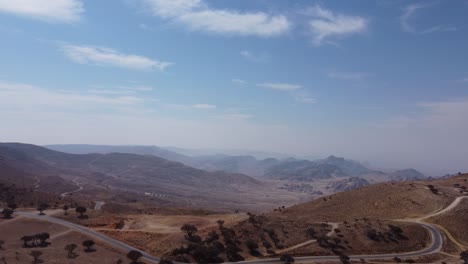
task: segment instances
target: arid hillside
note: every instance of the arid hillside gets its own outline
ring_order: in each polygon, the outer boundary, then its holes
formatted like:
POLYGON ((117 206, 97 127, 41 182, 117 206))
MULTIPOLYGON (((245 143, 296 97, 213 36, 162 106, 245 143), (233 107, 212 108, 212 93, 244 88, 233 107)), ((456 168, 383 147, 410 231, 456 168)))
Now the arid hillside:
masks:
MULTIPOLYGON (((20 170, 25 175, 21 183, 33 185, 35 181, 42 181, 37 189, 47 188, 48 192, 59 194, 68 194, 85 195, 91 199, 105 199, 109 202, 119 201, 120 204, 138 200, 154 206, 167 206, 205 208, 228 211, 243 210, 268 210, 279 204, 286 205, 306 200, 307 196, 280 190, 273 190, 269 184, 242 174, 238 174, 222 172, 210 172, 193 168, 178 162, 171 161, 152 155, 141 155, 121 153, 99 154, 68 154, 33 145, 16 143, 0 143, 0 153, 3 164, 13 171, 20 170), (122 197, 134 197, 122 202, 122 198, 112 199, 116 195, 122 197)), ((9 177, 7 172, 4 177, 9 177)))
POLYGON ((218 227, 201 227, 197 234, 200 238, 192 239, 181 234, 165 236, 164 244, 156 248, 154 244, 148 250, 167 255, 177 260, 196 260, 199 256, 193 254, 199 250, 209 250, 211 242, 220 247, 217 242, 221 243, 229 253, 221 250, 218 257, 225 260, 244 259, 251 259, 276 256, 286 253, 298 256, 323 255, 346 255, 379 254, 417 251, 425 248, 431 244, 431 236, 428 231, 420 225, 418 221, 434 222, 445 228, 457 238, 463 245, 467 245, 466 231, 456 232, 465 229, 466 215, 464 210, 468 203, 464 198, 456 210, 445 212, 454 201, 467 194, 465 186, 468 175, 461 175, 448 179, 423 181, 377 184, 350 191, 339 193, 287 208, 280 207, 269 213, 261 214, 248 213, 248 218, 237 223, 223 223, 218 227), (204 247, 198 248, 197 239, 204 241, 204 247), (439 216, 432 218, 428 217, 440 212, 439 216), (213 243, 213 237, 218 237, 213 243))

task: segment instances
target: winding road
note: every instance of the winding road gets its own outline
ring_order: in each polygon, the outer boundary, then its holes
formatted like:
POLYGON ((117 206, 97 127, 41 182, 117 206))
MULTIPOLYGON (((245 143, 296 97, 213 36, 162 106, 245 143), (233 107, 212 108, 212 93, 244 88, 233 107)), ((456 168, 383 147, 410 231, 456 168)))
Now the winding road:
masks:
POLYGON ((67 192, 62 193, 61 196, 64 197, 69 195, 80 191, 84 189, 84 187, 82 187, 81 183, 77 182, 78 178, 76 178, 71 181, 74 182, 78 187, 79 188, 73 191, 67 192))
MULTIPOLYGON (((449 206, 439 211, 426 216, 422 218, 414 219, 398 220, 418 224, 427 229, 431 236, 431 245, 421 250, 417 251, 402 253, 381 254, 369 255, 353 255, 348 257, 353 260, 358 260, 362 259, 366 260, 377 259, 392 259, 396 257, 403 258, 412 258, 439 252, 441 250, 443 243, 443 238, 441 233, 437 227, 429 223, 421 222, 423 220, 433 216, 439 215, 449 211, 456 207, 462 199, 468 198, 468 197, 457 197, 449 206)), ((161 259, 133 247, 122 242, 106 236, 100 233, 82 226, 46 215, 42 216, 39 215, 35 212, 16 212, 16 214, 25 217, 50 222, 64 226, 76 231, 107 243, 116 248, 123 250, 124 252, 132 250, 138 250, 142 253, 145 260, 156 263, 161 259)), ((304 263, 311 263, 319 261, 330 261, 339 260, 338 256, 307 256, 295 258, 297 262, 304 263)), ((258 263, 279 264, 284 263, 278 259, 257 259, 257 260, 237 262, 235 263, 247 263, 251 264, 258 263)))

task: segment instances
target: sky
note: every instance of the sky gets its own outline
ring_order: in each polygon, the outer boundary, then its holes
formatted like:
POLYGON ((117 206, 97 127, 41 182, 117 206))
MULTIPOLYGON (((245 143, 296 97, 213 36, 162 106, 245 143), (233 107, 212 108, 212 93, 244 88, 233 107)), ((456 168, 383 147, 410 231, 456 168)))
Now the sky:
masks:
POLYGON ((260 0, 0 0, 0 140, 40 144, 100 144, 173 146, 187 148, 245 149, 289 154, 302 157, 335 155, 368 162, 377 167, 394 168, 412 167, 434 175, 468 170, 468 0, 407 1, 391 0, 358 1, 260 0))

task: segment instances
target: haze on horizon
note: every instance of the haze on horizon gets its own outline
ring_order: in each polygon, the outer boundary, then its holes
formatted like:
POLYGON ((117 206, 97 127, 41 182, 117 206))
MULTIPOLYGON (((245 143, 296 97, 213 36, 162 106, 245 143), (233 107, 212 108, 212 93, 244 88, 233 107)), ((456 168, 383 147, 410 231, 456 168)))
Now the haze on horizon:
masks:
POLYGON ((334 155, 369 162, 375 167, 398 168, 412 167, 433 175, 468 171, 468 1, 366 1, 356 5, 349 1, 177 0, 96 1, 86 0, 0 0, 0 141, 45 144, 151 145, 201 149, 241 149, 319 157, 334 155))

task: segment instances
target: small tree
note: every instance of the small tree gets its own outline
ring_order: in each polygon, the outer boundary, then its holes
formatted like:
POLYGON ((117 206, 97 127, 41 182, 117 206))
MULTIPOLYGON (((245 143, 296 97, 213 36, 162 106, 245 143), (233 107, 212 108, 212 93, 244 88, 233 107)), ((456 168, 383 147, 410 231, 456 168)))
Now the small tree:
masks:
POLYGON ((22 242, 23 240, 23 247, 28 248, 26 247, 30 247, 30 245, 28 243, 32 241, 33 241, 34 238, 31 236, 24 236, 22 237, 21 238, 22 242))
POLYGON ((2 214, 4 219, 10 219, 14 211, 8 208, 4 208, 1 213, 2 214))
POLYGON ((143 257, 143 255, 140 251, 134 250, 130 250, 132 251, 128 252, 127 257, 129 259, 132 261, 131 264, 138 264, 139 259, 143 257))
POLYGON ((42 246, 46 246, 47 244, 46 240, 50 238, 50 234, 45 232, 46 233, 42 233, 35 235, 35 238, 40 241, 40 243, 42 246))
POLYGON ((252 255, 254 255, 258 254, 258 247, 259 247, 257 242, 254 241, 249 239, 250 240, 247 240, 245 244, 246 244, 247 248, 249 249, 249 253, 252 255))
POLYGON ((41 257, 43 253, 40 251, 38 251, 34 250, 30 252, 30 255, 34 258, 33 263, 33 264, 37 264, 43 262, 39 259, 40 257, 40 255, 41 257))
POLYGON ((64 210, 64 215, 68 215, 69 206, 65 205, 62 207, 63 212, 64 210))
POLYGON ((0 240, 0 250, 4 250, 3 245, 6 243, 2 240, 0 240))
POLYGON ((314 228, 311 227, 307 229, 306 232, 306 236, 313 239, 316 239, 317 235, 317 233, 314 228))
POLYGON ((169 260, 170 259, 161 258, 161 261, 160 259, 159 264, 173 264, 173 261, 169 260))
POLYGON ((12 202, 8 202, 7 207, 11 209, 13 212, 17 209, 17 205, 16 203, 11 201, 12 202))
POLYGON ((395 262, 396 263, 400 263, 403 261, 398 257, 394 257, 393 259, 395 262))
POLYGON ((37 208, 38 212, 39 210, 39 215, 44 215, 43 211, 45 211, 49 206, 49 205, 45 203, 41 203, 37 208))
POLYGON ((67 252, 68 253, 67 256, 69 259, 75 258, 73 257, 76 257, 76 253, 74 253, 74 251, 77 247, 77 245, 75 244, 69 244, 64 247, 64 248, 67 252))
POLYGON ((92 252, 96 250, 92 247, 96 244, 95 243, 93 240, 86 240, 82 242, 82 245, 87 248, 86 249, 85 252, 92 252))
POLYGON ((187 234, 189 236, 187 237, 192 237, 198 230, 196 226, 191 224, 184 224, 181 228, 181 230, 187 234))
POLYGON ((286 264, 291 264, 295 262, 295 260, 291 255, 287 254, 283 254, 282 256, 281 254, 280 261, 282 261, 286 264))
POLYGON ((466 251, 464 251, 460 253, 460 259, 464 261, 464 264, 468 264, 468 250, 466 251))
POLYGON ((85 214, 87 210, 86 207, 80 206, 78 206, 75 210, 76 212, 80 214, 79 218, 84 218, 84 212, 85 214))

